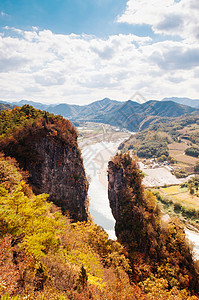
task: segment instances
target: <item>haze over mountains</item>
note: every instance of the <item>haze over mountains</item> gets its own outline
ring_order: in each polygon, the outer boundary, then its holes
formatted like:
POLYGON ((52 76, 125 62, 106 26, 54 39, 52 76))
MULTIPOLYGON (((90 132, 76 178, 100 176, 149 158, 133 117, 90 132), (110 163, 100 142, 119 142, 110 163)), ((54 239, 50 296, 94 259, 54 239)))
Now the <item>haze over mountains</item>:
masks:
POLYGON ((186 98, 171 97, 169 98, 165 98, 161 100, 164 101, 171 101, 181 104, 193 107, 199 108, 199 99, 192 99, 188 98, 184 97, 186 98))
MULTIPOLYGON (((74 122, 88 121, 108 124, 122 128, 125 128, 131 131, 135 131, 139 130, 141 126, 145 128, 156 118, 175 117, 179 117, 185 114, 199 113, 199 100, 194 100, 186 98, 165 98, 161 101, 151 100, 141 104, 137 102, 130 100, 123 102, 105 98, 105 99, 93 102, 91 104, 82 106, 78 105, 60 104, 48 105, 26 100, 21 100, 20 102, 8 103, 7 104, 22 106, 22 105, 27 104, 31 105, 38 109, 45 110, 51 113, 58 114, 74 122), (189 102, 192 106, 183 105, 189 102)), ((1 101, 2 105, 5 107, 6 102, 1 101)))

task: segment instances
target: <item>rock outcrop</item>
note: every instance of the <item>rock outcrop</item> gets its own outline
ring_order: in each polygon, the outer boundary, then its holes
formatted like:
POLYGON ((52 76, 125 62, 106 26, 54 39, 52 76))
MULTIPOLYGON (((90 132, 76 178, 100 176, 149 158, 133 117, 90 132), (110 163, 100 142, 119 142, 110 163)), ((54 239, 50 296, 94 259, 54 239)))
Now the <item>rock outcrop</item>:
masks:
MULTIPOLYGON (((59 116, 50 116, 44 115, 44 117, 36 119, 34 122, 16 129, 4 138, 0 139, 0 151, 4 152, 6 156, 10 156, 15 158, 21 168, 29 173, 29 182, 33 188, 34 194, 45 193, 49 194, 49 200, 61 208, 64 213, 68 212, 71 218, 75 221, 88 221, 88 209, 87 196, 88 184, 80 151, 77 144, 77 133, 73 125, 68 121, 59 116)), ((28 107, 32 114, 39 112, 28 107)))
POLYGON ((136 160, 133 160, 128 153, 124 154, 119 153, 109 162, 108 171, 108 177, 109 183, 108 190, 109 200, 113 215, 116 220, 115 230, 118 241, 124 245, 129 259, 131 263, 132 270, 132 274, 136 281, 142 281, 147 278, 150 278, 151 274, 159 274, 160 268, 166 272, 160 276, 171 286, 175 279, 178 286, 183 289, 187 287, 192 291, 198 292, 198 279, 196 279, 198 275, 197 267, 195 266, 189 246, 186 242, 184 229, 178 220, 172 219, 167 222, 162 221, 160 209, 157 203, 156 199, 152 193, 144 189, 142 182, 143 175, 139 169, 136 160), (185 278, 189 278, 189 287, 187 286, 185 278), (170 278, 171 270, 175 270, 170 278))
POLYGON ((120 201, 120 194, 123 189, 124 187, 125 189, 124 176, 122 168, 116 168, 116 166, 111 160, 108 165, 108 196, 110 205, 112 212, 113 215, 116 221, 116 235, 117 233, 117 225, 121 216, 121 215, 120 208, 121 210, 120 201))
MULTIPOLYGON (((77 146, 70 147, 70 146, 56 138, 50 138, 44 135, 32 145, 36 151, 39 158, 34 164, 26 165, 26 168, 30 175, 29 180, 32 186, 34 186, 37 192, 47 193, 50 195, 49 200, 58 206, 62 208, 63 212, 68 212, 74 221, 86 221, 88 218, 88 214, 87 195, 88 185, 80 152, 77 146)), ((23 164, 22 160, 19 165, 23 164)))

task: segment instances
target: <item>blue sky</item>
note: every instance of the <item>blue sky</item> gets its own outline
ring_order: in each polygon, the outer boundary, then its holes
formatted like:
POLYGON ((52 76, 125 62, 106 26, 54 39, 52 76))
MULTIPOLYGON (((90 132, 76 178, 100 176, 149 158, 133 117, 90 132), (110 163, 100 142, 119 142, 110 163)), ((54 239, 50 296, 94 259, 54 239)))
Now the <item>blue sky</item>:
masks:
POLYGON ((198 44, 199 38, 199 5, 198 0, 150 0, 55 0, 0 0, 0 99, 10 101, 25 99, 50 103, 64 102, 82 104, 106 97, 119 100, 126 100, 131 98, 137 91, 147 99, 160 99, 173 96, 199 98, 199 48, 198 44))
POLYGON ((123 33, 125 34, 132 33, 140 35, 146 35, 146 31, 152 33, 149 26, 139 26, 122 23, 117 23, 116 19, 118 15, 125 11, 126 3, 124 0, 59 0, 55 1, 43 0, 1 0, 0 5, 0 11, 8 14, 1 18, 1 27, 8 26, 29 30, 31 30, 33 25, 43 29, 48 29, 56 33, 68 34, 72 33, 79 34, 85 33, 91 35, 95 35, 104 38, 114 34, 123 33))

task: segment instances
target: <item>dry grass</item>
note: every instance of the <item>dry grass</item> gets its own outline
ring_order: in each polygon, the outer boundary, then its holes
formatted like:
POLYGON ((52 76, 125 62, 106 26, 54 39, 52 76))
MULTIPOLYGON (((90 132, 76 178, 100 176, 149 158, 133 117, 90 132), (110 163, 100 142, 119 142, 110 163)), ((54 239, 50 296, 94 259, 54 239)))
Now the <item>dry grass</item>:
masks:
POLYGON ((193 173, 194 170, 194 166, 199 159, 197 158, 192 157, 185 154, 185 151, 188 147, 187 143, 186 142, 178 143, 173 143, 169 145, 169 154, 177 161, 177 165, 176 166, 180 167, 186 171, 186 172, 193 173))
POLYGON ((191 132, 193 133, 198 132, 199 132, 199 125, 197 124, 193 124, 189 125, 180 130, 177 130, 182 134, 187 134, 191 132))
POLYGON ((169 150, 180 151, 180 152, 183 151, 184 152, 187 148, 187 144, 183 143, 173 143, 168 145, 169 150))
POLYGON ((199 209, 199 197, 190 195, 190 194, 187 188, 182 188, 178 185, 174 185, 176 186, 165 187, 167 188, 161 188, 160 191, 161 191, 163 195, 167 196, 172 199, 174 203, 176 202, 182 204, 182 205, 190 208, 199 209))
POLYGON ((181 162, 185 164, 191 165, 195 165, 197 161, 198 163, 199 159, 191 156, 180 154, 182 155, 179 155, 176 157, 177 161, 181 162))

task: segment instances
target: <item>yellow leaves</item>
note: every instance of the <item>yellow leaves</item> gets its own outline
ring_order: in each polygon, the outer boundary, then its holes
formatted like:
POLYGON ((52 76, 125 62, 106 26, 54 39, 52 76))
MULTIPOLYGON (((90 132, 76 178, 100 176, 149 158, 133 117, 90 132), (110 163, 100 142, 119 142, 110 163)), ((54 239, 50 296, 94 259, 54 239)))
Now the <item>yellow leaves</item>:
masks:
POLYGON ((2 234, 10 233, 16 237, 20 235, 24 237, 22 242, 20 243, 20 247, 24 249, 28 253, 32 255, 37 259, 45 255, 49 250, 56 250, 60 242, 59 237, 63 232, 65 221, 64 217, 59 212, 51 213, 51 203, 46 202, 48 195, 44 194, 36 196, 27 197, 23 192, 25 183, 21 179, 14 187, 13 191, 6 190, 4 187, 0 186, 0 228, 2 234))
POLYGON ((157 278, 156 276, 152 275, 152 276, 139 284, 139 285, 142 289, 147 295, 149 300, 155 300, 159 299, 170 300, 176 299, 174 300, 195 300, 199 298, 192 299, 192 297, 189 297, 189 294, 186 289, 180 290, 175 286, 171 289, 169 289, 169 285, 167 280, 162 278, 157 278))
POLYGON ((143 289, 145 293, 149 294, 154 294, 158 292, 165 291, 163 290, 168 289, 168 281, 162 278, 157 278, 152 275, 150 278, 148 278, 144 281, 139 284, 139 286, 143 289))
POLYGON ((107 233, 103 229, 92 222, 82 223, 79 222, 69 227, 64 236, 64 243, 66 246, 62 248, 60 252, 64 256, 64 260, 74 265, 78 265, 80 267, 83 265, 87 272, 88 276, 88 281, 90 285, 93 285, 98 288, 102 291, 105 287, 105 283, 103 283, 102 279, 104 276, 105 269, 104 266, 107 268, 112 268, 119 275, 124 274, 124 270, 126 271, 130 271, 129 261, 125 257, 123 253, 123 247, 119 243, 109 240, 107 233))
POLYGON ((105 286, 106 285, 105 282, 102 282, 102 278, 97 277, 92 275, 89 273, 87 273, 88 277, 88 283, 92 285, 94 285, 100 289, 100 290, 104 290, 103 289, 105 286))
POLYGON ((3 158, 0 157, 0 185, 11 191, 14 188, 19 184, 22 179, 22 178, 21 174, 18 173, 17 168, 16 168, 10 164, 3 158))
POLYGON ((149 191, 147 190, 145 190, 145 202, 147 206, 147 209, 150 211, 154 211, 156 209, 157 203, 156 197, 149 191))
POLYGON ((84 265, 84 266, 87 271, 88 272, 94 276, 101 277, 103 276, 103 268, 100 261, 99 257, 97 256, 95 252, 90 249, 89 248, 87 244, 82 243, 80 249, 79 247, 70 251, 64 251, 64 255, 65 259, 71 263, 71 264, 75 264, 79 266, 84 265))

